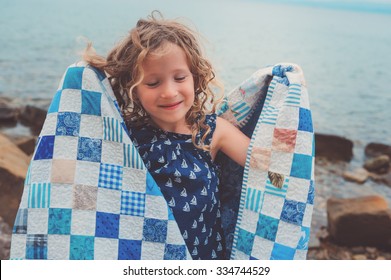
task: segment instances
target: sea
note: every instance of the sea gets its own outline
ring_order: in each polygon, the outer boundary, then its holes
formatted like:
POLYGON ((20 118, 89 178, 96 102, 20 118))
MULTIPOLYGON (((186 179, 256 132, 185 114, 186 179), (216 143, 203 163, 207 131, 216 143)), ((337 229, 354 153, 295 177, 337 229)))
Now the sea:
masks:
MULTIPOLYGON (((302 1, 222 0, 206 1, 175 0, 157 1, 113 0, 109 1, 91 0, 0 0, 0 95, 24 100, 49 99, 54 95, 58 84, 67 66, 79 60, 87 41, 92 42, 98 53, 104 55, 127 34, 140 18, 145 18, 155 10, 160 11, 164 17, 180 20, 199 32, 207 55, 214 65, 216 74, 224 84, 227 93, 260 68, 282 62, 292 62, 300 65, 304 72, 308 88, 315 132, 346 137, 354 142, 354 162, 358 165, 362 164, 365 145, 373 141, 391 145, 391 1, 302 1)), ((322 178, 321 173, 318 188, 318 199, 315 209, 319 225, 325 222, 325 200, 332 195, 348 196, 352 193, 361 194, 381 193, 391 202, 391 188, 378 186, 373 183, 367 183, 359 189, 356 184, 350 184, 335 176, 331 179, 322 178)))

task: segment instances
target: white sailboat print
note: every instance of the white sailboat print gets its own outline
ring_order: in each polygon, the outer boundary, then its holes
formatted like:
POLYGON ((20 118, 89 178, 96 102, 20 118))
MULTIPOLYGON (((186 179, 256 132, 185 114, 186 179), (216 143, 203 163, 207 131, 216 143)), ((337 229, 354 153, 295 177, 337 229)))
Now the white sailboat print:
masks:
POLYGON ((176 203, 175 204, 175 199, 172 197, 169 203, 167 204, 171 207, 175 207, 176 203))
POLYGON ((192 179, 196 179, 196 176, 194 172, 192 171, 190 171, 190 173, 189 178, 192 179))
POLYGON ((176 160, 177 158, 177 157, 174 151, 172 153, 172 160, 176 160))
POLYGON ((171 145, 171 143, 170 139, 168 139, 164 141, 164 144, 169 145, 171 145))
POLYGON ((169 187, 173 187, 172 181, 171 178, 169 178, 165 185, 165 186, 169 187))
POLYGON ((185 230, 182 236, 183 236, 184 239, 188 239, 188 234, 187 230, 185 230))
POLYGON ((157 138, 155 135, 151 141, 151 143, 153 143, 157 142, 157 138))
POLYGON ((213 259, 217 258, 217 254, 216 254, 215 250, 212 250, 212 257, 213 259))
POLYGON ((198 237, 195 237, 195 240, 193 244, 194 245, 196 246, 199 245, 199 241, 198 237))
POLYGON ((201 214, 198 221, 201 222, 205 221, 204 220, 203 213, 201 213, 201 214))
POLYGON ((203 196, 207 196, 208 195, 206 187, 204 186, 200 194, 203 196))
POLYGON ((159 163, 164 163, 165 161, 163 156, 161 156, 158 160, 159 163))
POLYGON ((183 159, 181 166, 183 168, 188 168, 188 167, 187 163, 185 159, 183 159))
POLYGON ((186 212, 190 212, 190 207, 188 203, 186 201, 184 208, 183 206, 183 211, 186 212))
POLYGON ((197 200, 195 196, 193 194, 193 197, 191 201, 190 202, 191 205, 197 205, 197 200))
POLYGON ((198 225, 196 220, 195 219, 191 228, 193 229, 197 228, 198 225))
POLYGON ((192 252, 193 257, 194 256, 198 254, 198 252, 197 247, 195 247, 192 252))
POLYGON ((206 225, 204 224, 202 229, 202 233, 205 233, 206 231, 206 225))
POLYGON ((200 167, 196 164, 194 162, 194 166, 193 170, 196 172, 200 172, 201 171, 200 167))
POLYGON ((217 231, 216 240, 217 241, 221 241, 221 236, 217 231))
POLYGON ((185 197, 187 197, 187 192, 185 188, 183 188, 182 193, 181 191, 180 196, 185 197))

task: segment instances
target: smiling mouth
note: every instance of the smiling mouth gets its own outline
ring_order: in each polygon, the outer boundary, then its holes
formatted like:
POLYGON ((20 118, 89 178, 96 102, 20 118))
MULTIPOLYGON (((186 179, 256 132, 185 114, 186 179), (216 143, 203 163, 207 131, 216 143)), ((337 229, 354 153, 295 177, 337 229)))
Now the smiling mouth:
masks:
POLYGON ((171 110, 172 110, 178 107, 182 102, 183 101, 178 101, 180 102, 170 103, 172 104, 159 105, 159 107, 164 109, 171 110))

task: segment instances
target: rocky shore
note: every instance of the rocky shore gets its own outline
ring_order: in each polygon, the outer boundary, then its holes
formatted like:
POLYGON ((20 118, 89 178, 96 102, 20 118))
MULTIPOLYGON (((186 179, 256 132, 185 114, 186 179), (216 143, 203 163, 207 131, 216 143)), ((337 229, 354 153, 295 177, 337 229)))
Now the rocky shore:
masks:
MULTIPOLYGON (((316 194, 313 217, 312 230, 308 254, 308 259, 391 259, 391 169, 390 165, 391 151, 391 146, 384 143, 370 143, 366 145, 362 152, 364 156, 362 161, 354 160, 355 154, 354 143, 350 140, 336 135, 316 134, 316 163, 315 167, 316 185, 316 194)), ((8 259, 12 227, 23 189, 23 184, 30 159, 34 149, 37 136, 42 127, 50 101, 45 99, 34 99, 28 100, 14 99, 0 96, 0 259, 8 259)))

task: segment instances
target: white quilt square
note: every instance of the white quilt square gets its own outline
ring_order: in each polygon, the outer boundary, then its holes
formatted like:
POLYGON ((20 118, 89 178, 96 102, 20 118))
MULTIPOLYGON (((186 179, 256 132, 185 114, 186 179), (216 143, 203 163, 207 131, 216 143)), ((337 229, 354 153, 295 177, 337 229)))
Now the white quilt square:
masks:
POLYGON ((307 256, 307 250, 302 250, 296 249, 295 254, 293 259, 296 260, 306 260, 307 256))
POLYGON ((100 92, 102 91, 102 87, 100 82, 98 78, 96 73, 91 69, 87 68, 85 68, 83 72, 82 81, 82 89, 85 90, 96 92, 100 92))
POLYGON ((237 260, 249 260, 250 258, 250 256, 241 251, 237 250, 236 251, 234 259, 237 260))
POLYGON ((296 248, 300 239, 302 234, 301 231, 301 227, 293 224, 280 221, 279 224, 275 242, 292 248, 296 248))
POLYGON ((56 136, 54 145, 53 158, 58 159, 68 159, 75 160, 77 159, 78 137, 70 136, 56 136))
POLYGON ((146 171, 144 170, 137 169, 124 167, 123 170, 123 190, 126 191, 141 192, 145 192, 146 188, 146 171))
POLYGON ((309 104, 308 91, 306 87, 302 86, 301 89, 301 95, 302 95, 300 107, 307 109, 309 109, 310 105, 309 104))
POLYGON ((94 259, 97 260, 117 260, 118 258, 118 239, 100 238, 95 238, 94 243, 94 259))
POLYGON ((160 196, 146 195, 145 208, 145 217, 148 218, 152 218, 156 219, 167 220, 168 218, 168 208, 167 203, 163 196, 160 196))
POLYGON ((242 219, 241 219, 240 223, 240 227, 247 231, 252 232, 250 233, 255 233, 256 230, 259 217, 259 213, 257 213, 253 211, 247 209, 243 209, 242 219))
POLYGON ((26 256, 26 239, 27 235, 25 234, 12 234, 11 239, 11 243, 12 245, 10 251, 10 259, 24 259, 26 256))
POLYGON ((300 131, 297 131, 297 136, 295 149, 295 153, 299 154, 312 155, 312 147, 314 134, 312 132, 302 131, 298 130, 300 131))
POLYGON ((48 235, 48 247, 47 256, 49 260, 65 260, 69 259, 70 247, 70 236, 68 235, 59 235, 55 234, 57 235, 48 235))
POLYGON ((291 153, 282 152, 276 151, 272 151, 271 158, 270 168, 269 170, 273 172, 278 173, 285 175, 289 175, 291 171, 291 169, 293 158, 293 154, 291 153))
POLYGON ((309 204, 306 204, 306 206, 303 218, 302 225, 302 226, 311 228, 311 221, 313 210, 313 205, 309 204))
POLYGON ((285 199, 283 197, 277 196, 267 193, 265 193, 264 196, 263 207, 262 205, 261 214, 262 214, 278 219, 280 219, 281 214, 283 207, 285 199))
POLYGON ((98 188, 97 199, 97 212, 104 212, 116 214, 120 214, 121 204, 121 191, 117 190, 108 189, 102 188, 98 188))
POLYGON ((271 241, 255 235, 254 240, 253 250, 251 254, 254 257, 260 260, 269 260, 271 256, 274 245, 274 242, 271 241))
POLYGON ((72 221, 71 234, 74 235, 80 235, 93 236, 95 235, 96 215, 96 211, 86 210, 73 210, 72 213, 72 221))
POLYGON ((102 157, 101 162, 103 163, 116 165, 123 166, 123 144, 121 143, 103 140, 102 143, 102 157))
POLYGON ((253 145, 254 146, 265 148, 271 148, 272 146, 274 131, 274 126, 269 124, 260 123, 260 125, 258 127, 257 133, 258 137, 255 137, 253 145))
POLYGON ((65 89, 63 90, 62 90, 60 102, 59 107, 59 112, 72 112, 81 113, 81 91, 77 89, 65 89))
POLYGON ((44 160, 32 161, 30 167, 30 177, 31 183, 50 182, 51 176, 52 159, 48 159, 48 160, 44 160))
POLYGON ((98 186, 99 178, 100 167, 100 163, 91 162, 87 161, 77 161, 76 163, 76 167, 75 184, 87 185, 92 186, 98 186))
POLYGON ((170 221, 172 220, 168 221, 167 238, 167 243, 170 244, 178 245, 182 245, 184 244, 184 240, 177 224, 176 221, 170 221))
POLYGON ((267 179, 268 179, 268 172, 257 169, 250 168, 249 171, 248 175, 247 186, 248 186, 254 189, 264 191, 267 179))
POLYGON ((142 217, 126 215, 122 215, 120 216, 119 227, 119 238, 121 239, 138 240, 142 240, 143 236, 143 232, 144 218, 142 217))
POLYGON ((292 200, 305 203, 307 202, 309 188, 310 186, 310 181, 308 180, 292 177, 290 177, 289 180, 286 198, 292 200))
POLYGON ((55 113, 51 113, 47 114, 44 124, 41 131, 40 136, 56 135, 57 121, 58 114, 56 111, 55 113))
POLYGON ((63 208, 70 209, 72 208, 73 200, 73 185, 71 184, 60 184, 54 183, 51 185, 50 198, 50 207, 53 208, 63 208))
POLYGON ((29 208, 28 211, 27 230, 27 234, 47 234, 48 232, 48 208, 29 208))
POLYGON ((81 114, 80 125, 80 129, 79 133, 80 137, 95 138, 99 139, 102 138, 103 132, 102 116, 91 115, 85 114, 81 114))
POLYGON ((282 128, 287 129, 296 130, 298 129, 299 119, 299 108, 297 107, 288 106, 284 106, 278 118, 277 119, 276 127, 278 128, 282 128))
POLYGON ((141 255, 141 259, 144 260, 161 260, 164 258, 165 244, 166 243, 151 242, 143 241, 142 244, 141 255))

